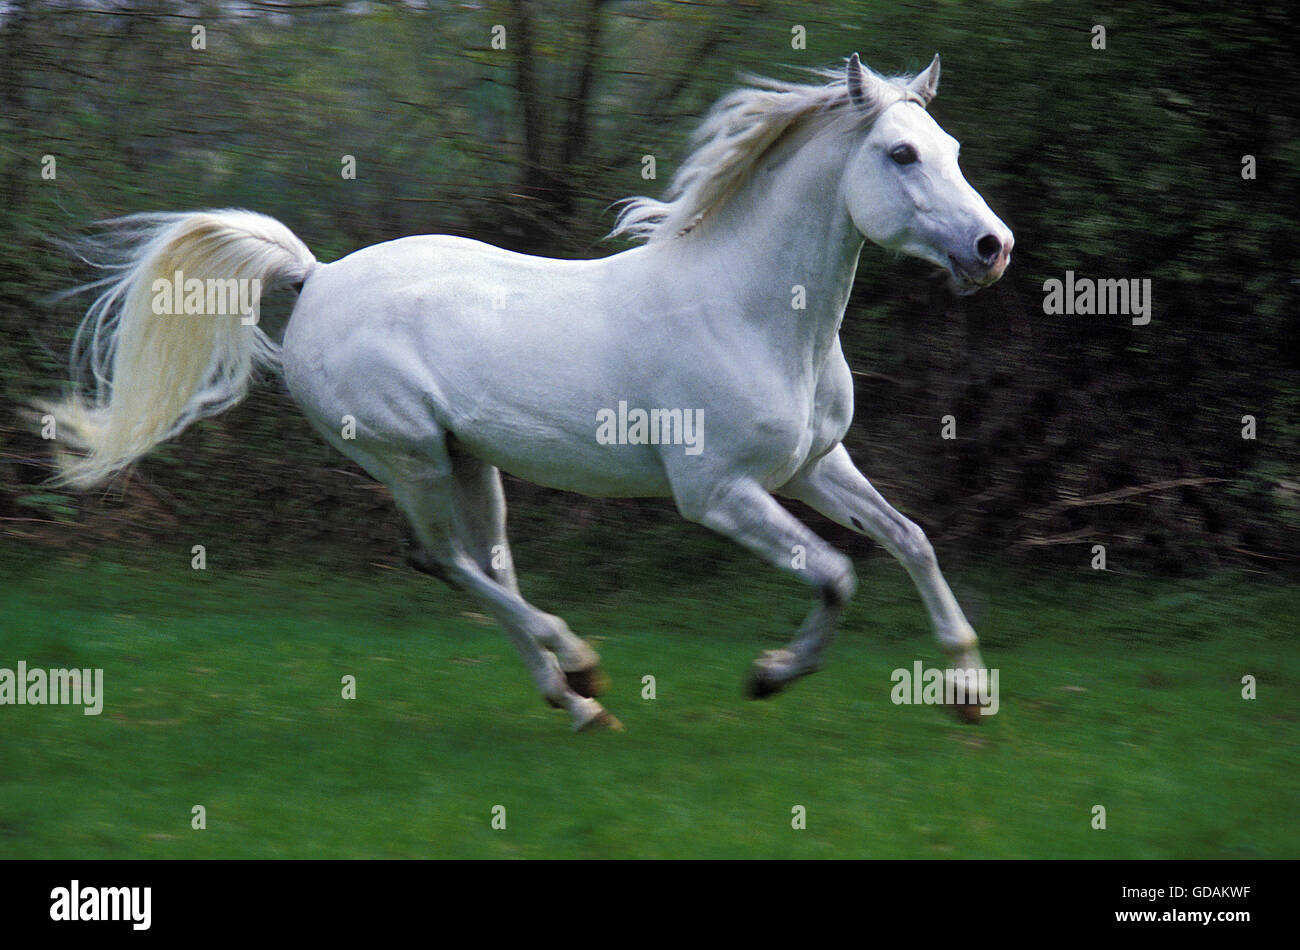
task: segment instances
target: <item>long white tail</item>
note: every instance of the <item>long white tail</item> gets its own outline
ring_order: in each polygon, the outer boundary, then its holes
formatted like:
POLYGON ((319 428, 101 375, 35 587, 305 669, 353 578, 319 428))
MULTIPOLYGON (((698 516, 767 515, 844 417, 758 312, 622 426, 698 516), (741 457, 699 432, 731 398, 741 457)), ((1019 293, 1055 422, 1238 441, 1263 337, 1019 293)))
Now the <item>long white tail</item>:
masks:
POLYGON ((138 214, 107 223, 121 257, 110 276, 90 286, 103 289, 90 307, 78 331, 73 349, 73 393, 65 400, 40 406, 54 416, 57 437, 79 453, 59 452, 57 482, 81 488, 99 484, 196 420, 217 414, 243 399, 257 365, 278 366, 279 348, 256 324, 258 297, 263 290, 304 280, 316 262, 312 252, 285 225, 270 217, 241 209, 188 213, 138 214))

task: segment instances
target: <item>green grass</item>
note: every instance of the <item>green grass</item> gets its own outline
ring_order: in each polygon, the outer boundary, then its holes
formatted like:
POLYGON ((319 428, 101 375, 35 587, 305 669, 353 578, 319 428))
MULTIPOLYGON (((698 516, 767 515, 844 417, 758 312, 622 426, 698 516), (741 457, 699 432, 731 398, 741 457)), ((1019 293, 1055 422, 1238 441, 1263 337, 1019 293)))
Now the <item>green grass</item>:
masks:
POLYGON ((672 563, 632 558, 614 585, 593 559, 525 580, 525 593, 595 642, 615 683, 605 702, 629 727, 625 734, 574 735, 565 714, 546 708, 506 639, 463 597, 410 572, 366 568, 325 571, 308 552, 276 569, 188 571, 188 551, 163 552, 176 568, 146 567, 139 555, 82 559, 26 550, 0 557, 0 665, 104 667, 107 704, 98 718, 71 707, 0 706, 0 858, 423 857, 1199 857, 1297 857, 1296 638, 1300 601, 1289 581, 1230 574, 1188 581, 966 565, 947 570, 983 636, 985 659, 1001 671, 1001 711, 978 728, 959 726, 936 708, 890 704, 891 670, 942 663, 917 598, 899 568, 881 557, 860 563, 861 589, 824 671, 763 704, 741 698, 742 675, 756 652, 785 641, 808 605, 803 590, 743 558, 719 560, 707 544, 691 545, 672 563), (1258 677, 1258 699, 1242 700, 1240 679, 1258 677), (207 830, 191 830, 191 807, 206 807, 207 830), (340 698, 343 675, 357 677, 357 699, 340 698), (506 806, 506 830, 490 828, 492 806, 506 806), (795 804, 807 808, 807 830, 790 828, 795 804), (644 675, 656 676, 657 699, 640 698, 644 675), (1106 806, 1107 830, 1090 827, 1096 804, 1106 806))

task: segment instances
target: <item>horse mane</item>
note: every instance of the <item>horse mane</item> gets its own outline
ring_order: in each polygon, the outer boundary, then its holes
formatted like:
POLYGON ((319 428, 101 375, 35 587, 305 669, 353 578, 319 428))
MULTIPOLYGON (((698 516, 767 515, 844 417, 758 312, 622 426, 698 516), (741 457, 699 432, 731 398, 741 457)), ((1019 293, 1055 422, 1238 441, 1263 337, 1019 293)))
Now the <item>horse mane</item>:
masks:
POLYGON ((631 197, 616 203, 622 207, 611 236, 654 243, 686 235, 737 191, 761 160, 786 133, 808 122, 849 131, 869 128, 889 105, 904 100, 927 104, 907 87, 913 76, 877 77, 881 82, 863 83, 867 100, 857 106, 850 102, 844 66, 810 70, 828 82, 805 84, 743 75, 749 87, 731 91, 714 105, 691 139, 694 149, 674 176, 662 201, 643 196, 631 197))

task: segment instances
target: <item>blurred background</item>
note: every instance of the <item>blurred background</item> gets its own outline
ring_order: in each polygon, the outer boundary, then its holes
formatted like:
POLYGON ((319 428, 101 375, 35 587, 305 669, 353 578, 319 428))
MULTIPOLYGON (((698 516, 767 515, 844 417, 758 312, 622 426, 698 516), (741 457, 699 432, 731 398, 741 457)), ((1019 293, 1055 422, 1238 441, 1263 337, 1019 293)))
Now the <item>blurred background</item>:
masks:
MULTIPOLYGON (((292 3, 50 2, 8 0, 0 5, 0 531, 18 539, 63 544, 150 536, 198 518, 250 541, 249 551, 326 542, 384 552, 397 535, 384 492, 310 433, 275 379, 235 411, 197 425, 107 492, 80 497, 43 488, 45 445, 11 411, 19 401, 63 386, 69 342, 85 301, 48 299, 92 275, 51 243, 101 218, 137 211, 243 206, 281 218, 325 261, 372 243, 414 233, 457 233, 533 254, 598 257, 626 246, 604 241, 619 197, 663 192, 702 113, 745 72, 799 79, 798 68, 835 64, 855 49, 878 72, 915 71, 941 52, 944 78, 932 114, 961 141, 965 174, 1018 237, 1013 268, 991 292, 954 300, 925 264, 866 249, 841 338, 857 382, 857 419, 846 442, 864 471, 943 546, 1078 562, 1095 542, 1166 572, 1212 568, 1225 561, 1266 568, 1300 551, 1300 270, 1296 266, 1297 170, 1295 7, 1278 2, 1212 11, 1198 4, 751 2, 292 3), (1150 278, 1155 299, 1151 324, 1135 328, 1126 316, 1045 316, 1042 283, 1069 270, 1090 277, 1150 278), (939 439, 941 416, 958 419, 956 440, 939 439), (641 179, 644 154, 656 156, 658 180, 641 179), (341 178, 341 155, 356 156, 357 179, 341 178), (490 47, 495 24, 507 27, 507 49, 490 47), (57 157, 57 179, 40 177, 45 154, 57 157), (1242 439, 1243 414, 1257 419, 1256 439, 1242 439), (1257 178, 1242 179, 1245 154, 1256 156, 1257 178), (1106 26, 1106 49, 1092 48, 1095 23, 1106 26), (806 28, 806 49, 791 48, 794 25, 806 28), (193 27, 203 26, 207 49, 193 50, 193 27)), ((513 530, 527 532, 596 520, 663 519, 663 504, 565 498, 515 483, 510 498, 539 513, 513 530)), ((267 312, 276 334, 287 300, 267 312)))
MULTIPOLYGON (((1296 4, 977 2, 522 0, 515 2, 166 2, 149 0, 0 0, 0 665, 104 667, 108 694, 103 717, 32 706, 0 709, 0 856, 1291 857, 1297 856, 1296 571, 1300 529, 1300 273, 1295 229, 1300 180, 1296 4), (965 176, 1016 234, 1013 265, 993 289, 957 300, 929 265, 865 248, 841 337, 857 386, 849 452, 884 495, 926 529, 1002 683, 1002 710, 982 730, 958 729, 937 710, 891 705, 889 670, 943 661, 907 576, 867 541, 795 506, 812 527, 857 560, 862 583, 826 670, 773 703, 746 703, 739 686, 751 656, 786 642, 809 605, 805 590, 673 513, 670 501, 581 499, 508 479, 512 540, 526 595, 596 644, 616 687, 606 701, 630 732, 575 741, 539 697, 506 640, 473 603, 402 566, 398 517, 384 489, 316 438, 275 377, 234 410, 195 425, 103 490, 79 495, 47 487, 49 449, 20 407, 66 386, 68 347, 87 300, 56 297, 95 274, 58 245, 100 219, 133 212, 243 206, 284 220, 323 261, 408 233, 450 233, 559 258, 609 255, 616 199, 664 191, 707 107, 749 73, 793 80, 856 52, 879 73, 915 72, 941 53, 943 81, 930 113, 961 142, 965 176), (1044 280, 1078 277, 1151 280, 1152 318, 1044 314, 1044 280), (510 808, 510 834, 489 830, 490 807, 510 808), (809 807, 806 833, 791 834, 792 802, 809 807), (1096 804, 1111 808, 1112 833, 1091 826, 1096 804), (208 808, 211 834, 192 830, 194 804, 208 808), (342 675, 357 676, 357 700, 340 701, 342 675), (194 544, 207 546, 207 570, 191 570, 194 544), (657 180, 642 179, 643 155, 655 156, 657 180)), ((285 293, 263 307, 264 326, 277 338, 293 298, 285 293)))

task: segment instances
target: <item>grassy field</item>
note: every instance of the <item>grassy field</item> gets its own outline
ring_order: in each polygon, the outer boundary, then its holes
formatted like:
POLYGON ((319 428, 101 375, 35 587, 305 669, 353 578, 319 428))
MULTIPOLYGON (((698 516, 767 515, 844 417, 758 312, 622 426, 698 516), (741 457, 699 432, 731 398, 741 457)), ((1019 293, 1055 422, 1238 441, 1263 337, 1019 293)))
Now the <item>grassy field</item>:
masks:
POLYGON ((681 557, 614 574, 592 564, 525 578, 525 593, 595 642, 615 683, 605 703, 628 727, 626 734, 574 735, 564 714, 546 708, 506 639, 462 596, 413 573, 365 566, 325 570, 307 550, 281 568, 242 570, 213 557, 206 572, 189 570, 188 546, 152 553, 175 567, 146 566, 137 555, 83 557, 12 548, 0 556, 0 667, 103 667, 107 698, 102 716, 88 717, 75 707, 0 706, 0 857, 701 857, 1125 857, 1299 857, 1296 678, 1300 599, 1286 580, 1231 573, 1193 581, 968 565, 948 569, 1000 675, 1001 711, 978 728, 959 726, 937 708, 891 704, 891 670, 943 663, 903 571, 882 557, 860 563, 861 588, 825 670, 765 704, 742 699, 741 680, 753 655, 786 640, 809 603, 803 591, 748 560, 681 557), (1258 678, 1258 699, 1240 696, 1246 673, 1258 678), (342 700, 340 680, 355 675, 357 699, 342 700), (190 828, 195 804, 206 808, 207 830, 190 828), (806 808, 806 831, 790 827, 795 805, 806 808), (490 827, 495 805, 506 806, 506 829, 490 827), (656 699, 640 697, 645 675, 656 677, 656 699), (1106 807, 1106 830, 1091 828, 1097 804, 1106 807))

